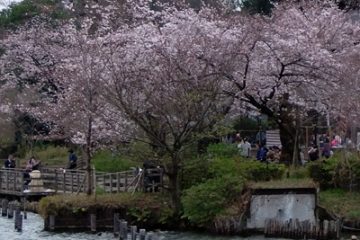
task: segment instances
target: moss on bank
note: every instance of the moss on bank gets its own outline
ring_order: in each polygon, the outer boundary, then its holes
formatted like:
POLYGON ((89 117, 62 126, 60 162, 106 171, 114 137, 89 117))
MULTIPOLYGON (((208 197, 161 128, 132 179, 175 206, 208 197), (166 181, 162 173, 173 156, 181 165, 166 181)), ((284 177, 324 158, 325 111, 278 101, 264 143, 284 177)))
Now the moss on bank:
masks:
POLYGON ((51 215, 57 216, 70 215, 79 215, 79 216, 95 212, 103 212, 107 211, 112 212, 121 212, 123 217, 129 221, 135 223, 142 223, 147 222, 149 225, 154 226, 164 225, 168 223, 173 214, 170 202, 166 196, 161 194, 141 193, 137 193, 133 194, 129 193, 123 193, 121 194, 106 194, 98 196, 76 195, 60 195, 45 197, 39 203, 38 211, 41 216, 45 218, 51 215))
POLYGON ((350 192, 340 189, 330 189, 332 190, 321 191, 319 194, 319 204, 339 217, 344 218, 350 220, 356 220, 360 219, 360 192, 350 192))
POLYGON ((289 178, 287 179, 276 180, 257 182, 250 182, 248 185, 249 188, 256 189, 272 189, 277 188, 275 189, 294 188, 316 188, 319 186, 312 179, 308 178, 298 179, 289 178))

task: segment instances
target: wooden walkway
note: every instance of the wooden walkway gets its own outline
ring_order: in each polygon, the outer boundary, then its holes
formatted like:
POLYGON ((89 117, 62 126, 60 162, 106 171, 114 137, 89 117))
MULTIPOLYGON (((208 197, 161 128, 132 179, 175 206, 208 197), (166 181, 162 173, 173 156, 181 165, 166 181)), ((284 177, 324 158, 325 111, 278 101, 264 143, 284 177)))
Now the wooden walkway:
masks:
MULTIPOLYGON (((86 178, 86 172, 83 170, 74 170, 54 168, 43 168, 39 171, 34 171, 30 172, 31 178, 30 184, 26 184, 26 176, 24 176, 25 170, 23 169, 0 169, 0 195, 7 195, 19 197, 36 196, 43 196, 57 194, 64 194, 68 193, 73 194, 85 193, 86 191, 88 182, 86 178)), ((119 172, 115 173, 93 172, 91 174, 91 182, 94 191, 96 189, 103 192, 109 193, 132 192, 145 190, 146 191, 155 191, 162 187, 163 174, 161 169, 153 169, 149 170, 138 170, 119 172)))

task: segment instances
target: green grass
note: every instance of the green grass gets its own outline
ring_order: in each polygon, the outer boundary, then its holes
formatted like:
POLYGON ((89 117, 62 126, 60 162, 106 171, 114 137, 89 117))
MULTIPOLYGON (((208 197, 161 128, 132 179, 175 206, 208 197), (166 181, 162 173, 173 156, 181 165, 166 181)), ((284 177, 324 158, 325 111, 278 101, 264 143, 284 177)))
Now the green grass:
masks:
POLYGON ((93 165, 94 164, 96 171, 109 172, 116 172, 129 170, 131 167, 135 167, 139 165, 139 164, 130 159, 119 154, 113 154, 111 151, 107 150, 101 150, 95 154, 92 160, 93 165))
POLYGON ((319 204, 327 209, 331 211, 335 214, 341 217, 344 217, 351 220, 360 219, 360 192, 348 192, 344 190, 340 189, 330 189, 332 190, 321 191, 319 194, 319 204))
POLYGON ((50 215, 60 215, 66 213, 72 215, 83 212, 89 212, 97 210, 102 211, 106 209, 114 209, 126 211, 127 216, 138 221, 150 221, 154 220, 160 223, 164 223, 172 214, 172 210, 170 206, 169 196, 158 193, 122 193, 120 194, 105 194, 97 196, 79 195, 73 195, 69 194, 65 195, 59 195, 49 196, 41 199, 38 206, 39 214, 45 218, 50 215))
POLYGON ((288 179, 274 180, 262 182, 255 182, 249 183, 249 187, 251 188, 258 189, 270 189, 297 188, 317 188, 317 185, 312 179, 308 178, 298 179, 286 178, 288 179))
POLYGON ((43 166, 47 166, 66 167, 68 162, 68 148, 56 146, 47 146, 45 147, 35 147, 35 148, 32 154, 31 152, 26 153, 25 160, 24 162, 30 158, 31 156, 35 156, 36 159, 41 160, 41 162, 43 166))

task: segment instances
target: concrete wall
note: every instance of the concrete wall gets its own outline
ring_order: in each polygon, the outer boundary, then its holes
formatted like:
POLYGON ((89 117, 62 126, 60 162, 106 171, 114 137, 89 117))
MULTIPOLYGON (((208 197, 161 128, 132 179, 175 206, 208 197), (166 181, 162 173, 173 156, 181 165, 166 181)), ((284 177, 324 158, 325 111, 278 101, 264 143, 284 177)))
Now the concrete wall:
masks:
POLYGON ((247 228, 252 229, 260 229, 264 228, 264 224, 266 219, 271 218, 275 218, 279 220, 284 221, 291 219, 299 219, 299 221, 309 220, 314 223, 316 219, 315 216, 316 198, 315 194, 297 194, 290 193, 286 194, 257 195, 252 195, 250 206, 250 216, 247 220, 247 228))

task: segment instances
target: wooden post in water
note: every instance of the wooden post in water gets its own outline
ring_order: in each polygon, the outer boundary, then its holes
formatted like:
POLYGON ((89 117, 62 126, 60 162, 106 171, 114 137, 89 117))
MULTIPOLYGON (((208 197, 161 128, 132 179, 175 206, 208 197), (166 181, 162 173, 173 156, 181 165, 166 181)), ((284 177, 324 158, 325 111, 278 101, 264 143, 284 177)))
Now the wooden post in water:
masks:
POLYGON ((140 240, 145 240, 146 236, 146 230, 144 229, 140 229, 139 232, 140 240))
POLYGON ((120 226, 120 240, 127 240, 128 226, 128 225, 127 221, 121 221, 120 226))
POLYGON ((96 214, 90 214, 90 220, 91 232, 95 233, 96 231, 96 214))
POLYGON ((8 207, 8 211, 7 216, 8 214, 8 218, 13 218, 14 214, 14 204, 12 203, 10 203, 8 207))
POLYGON ((23 231, 22 230, 23 222, 23 218, 21 212, 20 214, 20 210, 15 216, 15 229, 19 232, 23 231))
POLYGON ((24 219, 27 219, 26 202, 26 197, 23 197, 21 200, 23 208, 24 219))
POLYGON ((130 232, 131 236, 131 240, 136 240, 137 234, 137 226, 131 226, 130 232))
POLYGON ((14 221, 15 225, 14 223, 15 230, 20 231, 22 231, 22 227, 20 226, 19 228, 20 223, 18 222, 22 221, 22 217, 21 213, 20 206, 17 206, 15 210, 15 216, 14 220, 16 221, 14 221))
POLYGON ((55 216, 54 215, 50 215, 49 218, 49 229, 52 231, 56 230, 55 229, 55 216))
POLYGON ((115 237, 119 236, 120 228, 119 217, 119 213, 114 213, 113 223, 113 227, 114 235, 115 237))
POLYGON ((2 202, 2 215, 3 217, 7 216, 8 202, 8 200, 7 199, 3 199, 2 202))
POLYGON ((341 224, 339 219, 337 219, 336 222, 336 238, 339 239, 340 239, 341 228, 341 224))

